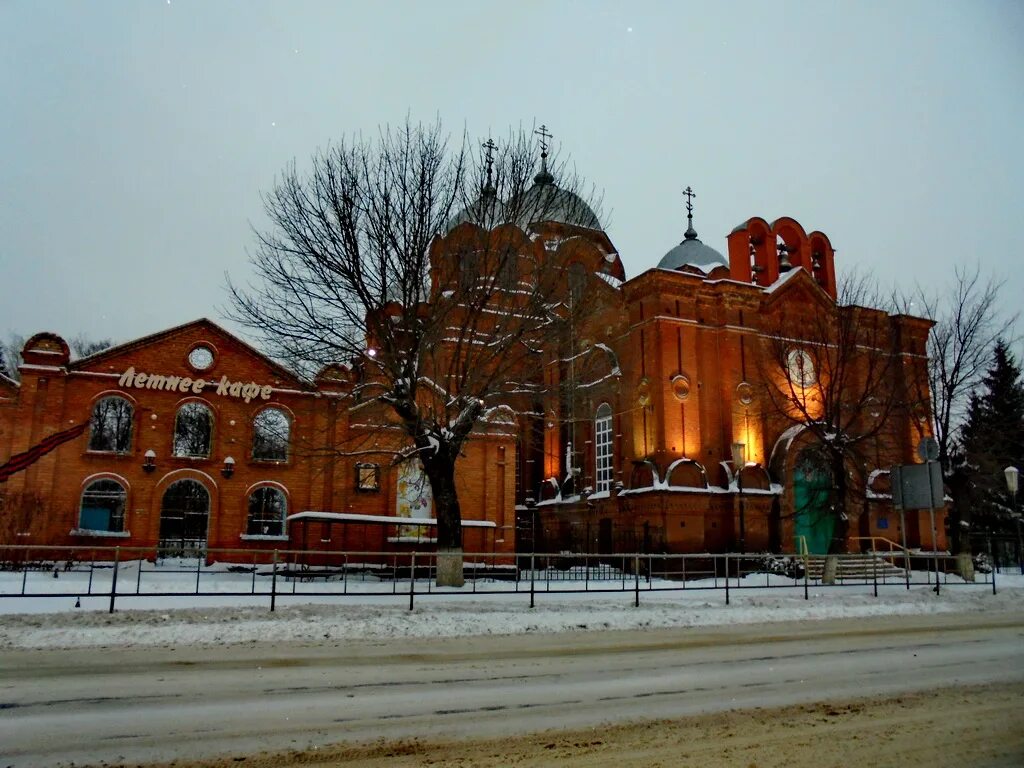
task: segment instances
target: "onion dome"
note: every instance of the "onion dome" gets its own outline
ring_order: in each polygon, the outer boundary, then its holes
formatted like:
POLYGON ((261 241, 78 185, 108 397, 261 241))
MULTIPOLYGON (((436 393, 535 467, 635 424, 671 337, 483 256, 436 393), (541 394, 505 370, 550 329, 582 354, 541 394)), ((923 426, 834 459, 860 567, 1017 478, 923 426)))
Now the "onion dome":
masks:
POLYGON ((505 221, 504 205, 497 197, 495 188, 490 185, 484 185, 479 198, 453 216, 446 225, 446 232, 449 232, 457 226, 465 222, 469 222, 488 229, 492 229, 505 221))
POLYGON ((552 135, 544 124, 534 132, 540 136, 541 156, 541 170, 534 178, 534 185, 508 203, 507 213, 514 216, 516 224, 524 229, 531 224, 546 222, 553 222, 591 229, 601 230, 601 225, 595 213, 586 202, 575 193, 558 187, 553 176, 547 169, 548 143, 552 135))
POLYGON ((658 268, 676 270, 686 267, 693 267, 708 275, 714 268, 722 266, 728 267, 728 262, 720 252, 702 243, 693 227, 692 216, 693 207, 691 198, 695 196, 689 186, 684 193, 687 197, 688 227, 684 235, 684 240, 665 254, 658 264, 658 268))
POLYGON ((554 222, 598 230, 602 229, 599 219, 587 203, 575 193, 558 187, 550 173, 544 168, 535 178, 535 184, 528 189, 518 198, 509 204, 509 209, 515 212, 516 224, 524 228, 531 224, 543 222, 554 222))

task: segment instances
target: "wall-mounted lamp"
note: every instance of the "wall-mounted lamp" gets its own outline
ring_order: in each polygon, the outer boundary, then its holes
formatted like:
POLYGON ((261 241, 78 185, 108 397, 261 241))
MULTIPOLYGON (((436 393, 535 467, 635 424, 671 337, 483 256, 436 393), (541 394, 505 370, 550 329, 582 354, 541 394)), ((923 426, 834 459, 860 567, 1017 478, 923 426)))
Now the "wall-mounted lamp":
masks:
POLYGON ((153 449, 149 449, 144 454, 144 462, 142 467, 145 472, 150 473, 154 471, 156 467, 155 461, 156 459, 156 454, 153 449))
POLYGON ((230 456, 225 458, 221 473, 224 478, 229 478, 233 475, 235 466, 235 460, 230 456))

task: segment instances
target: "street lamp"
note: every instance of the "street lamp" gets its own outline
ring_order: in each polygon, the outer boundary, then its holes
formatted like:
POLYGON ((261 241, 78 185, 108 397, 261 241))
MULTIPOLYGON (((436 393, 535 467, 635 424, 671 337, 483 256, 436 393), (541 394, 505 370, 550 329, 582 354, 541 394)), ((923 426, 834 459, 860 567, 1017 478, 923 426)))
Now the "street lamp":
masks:
POLYGON ((739 548, 741 553, 745 553, 745 514, 743 490, 742 477, 742 470, 745 465, 745 443, 740 442, 736 442, 731 444, 731 451, 734 469, 737 481, 739 496, 739 548))
POLYGON ((1024 548, 1022 548, 1021 525, 1021 517, 1016 508, 1016 499, 1019 486, 1019 469, 1013 466, 1007 466, 1004 471, 1007 487, 1012 499, 1012 511, 1016 527, 1018 560, 1021 574, 1024 575, 1024 548))

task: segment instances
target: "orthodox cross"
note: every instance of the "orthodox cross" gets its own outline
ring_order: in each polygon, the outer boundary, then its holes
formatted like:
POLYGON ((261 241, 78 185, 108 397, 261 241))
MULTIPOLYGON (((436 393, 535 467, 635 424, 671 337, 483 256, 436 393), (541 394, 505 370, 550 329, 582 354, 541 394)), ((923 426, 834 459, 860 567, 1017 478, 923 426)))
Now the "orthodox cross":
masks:
POLYGON ((548 130, 546 126, 542 124, 539 128, 534 130, 535 134, 540 136, 540 145, 542 150, 541 157, 541 171, 534 178, 536 183, 541 184, 548 184, 553 182, 553 178, 547 169, 546 162, 548 154, 549 140, 554 136, 548 130))
POLYGON ((534 134, 541 136, 540 143, 543 155, 546 156, 549 145, 548 140, 554 137, 549 131, 546 126, 542 124, 538 129, 535 129, 534 134))
POLYGON ((693 209, 692 200, 696 196, 689 185, 683 192, 683 196, 687 198, 686 206, 688 218, 688 224, 692 229, 692 213, 693 209))
POLYGON ((489 136, 487 142, 483 143, 482 147, 485 153, 485 158, 487 178, 487 187, 490 188, 492 183, 492 172, 494 160, 494 152, 497 148, 497 146, 489 136))

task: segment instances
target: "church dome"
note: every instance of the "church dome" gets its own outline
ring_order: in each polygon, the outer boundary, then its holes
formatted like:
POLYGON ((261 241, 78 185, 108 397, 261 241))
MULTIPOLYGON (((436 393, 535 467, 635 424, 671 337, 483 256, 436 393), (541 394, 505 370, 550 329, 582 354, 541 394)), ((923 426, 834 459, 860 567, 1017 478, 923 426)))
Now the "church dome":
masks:
POLYGON ((600 221, 589 205, 575 193, 558 187, 553 177, 545 167, 535 177, 535 184, 509 203, 508 212, 514 216, 516 225, 524 228, 530 224, 544 222, 554 222, 597 230, 601 229, 600 221))
POLYGON ((462 223, 469 222, 488 229, 492 229, 505 221, 505 205, 497 198, 494 188, 488 186, 483 189, 480 197, 468 206, 457 213, 449 220, 446 226, 446 232, 449 232, 462 223))
POLYGON ((706 245, 697 237, 697 233, 690 226, 685 233, 684 240, 666 253, 658 264, 658 268, 676 270, 685 266, 696 267, 707 275, 714 267, 729 266, 724 256, 716 250, 706 245))
POLYGON ((685 267, 696 268, 707 276, 715 268, 724 266, 728 268, 728 263, 724 256, 714 249, 702 243, 693 227, 693 210, 692 199, 696 196, 688 186, 683 194, 687 199, 686 203, 688 226, 684 234, 684 240, 665 254, 658 264, 658 268, 673 270, 678 270, 685 267))

